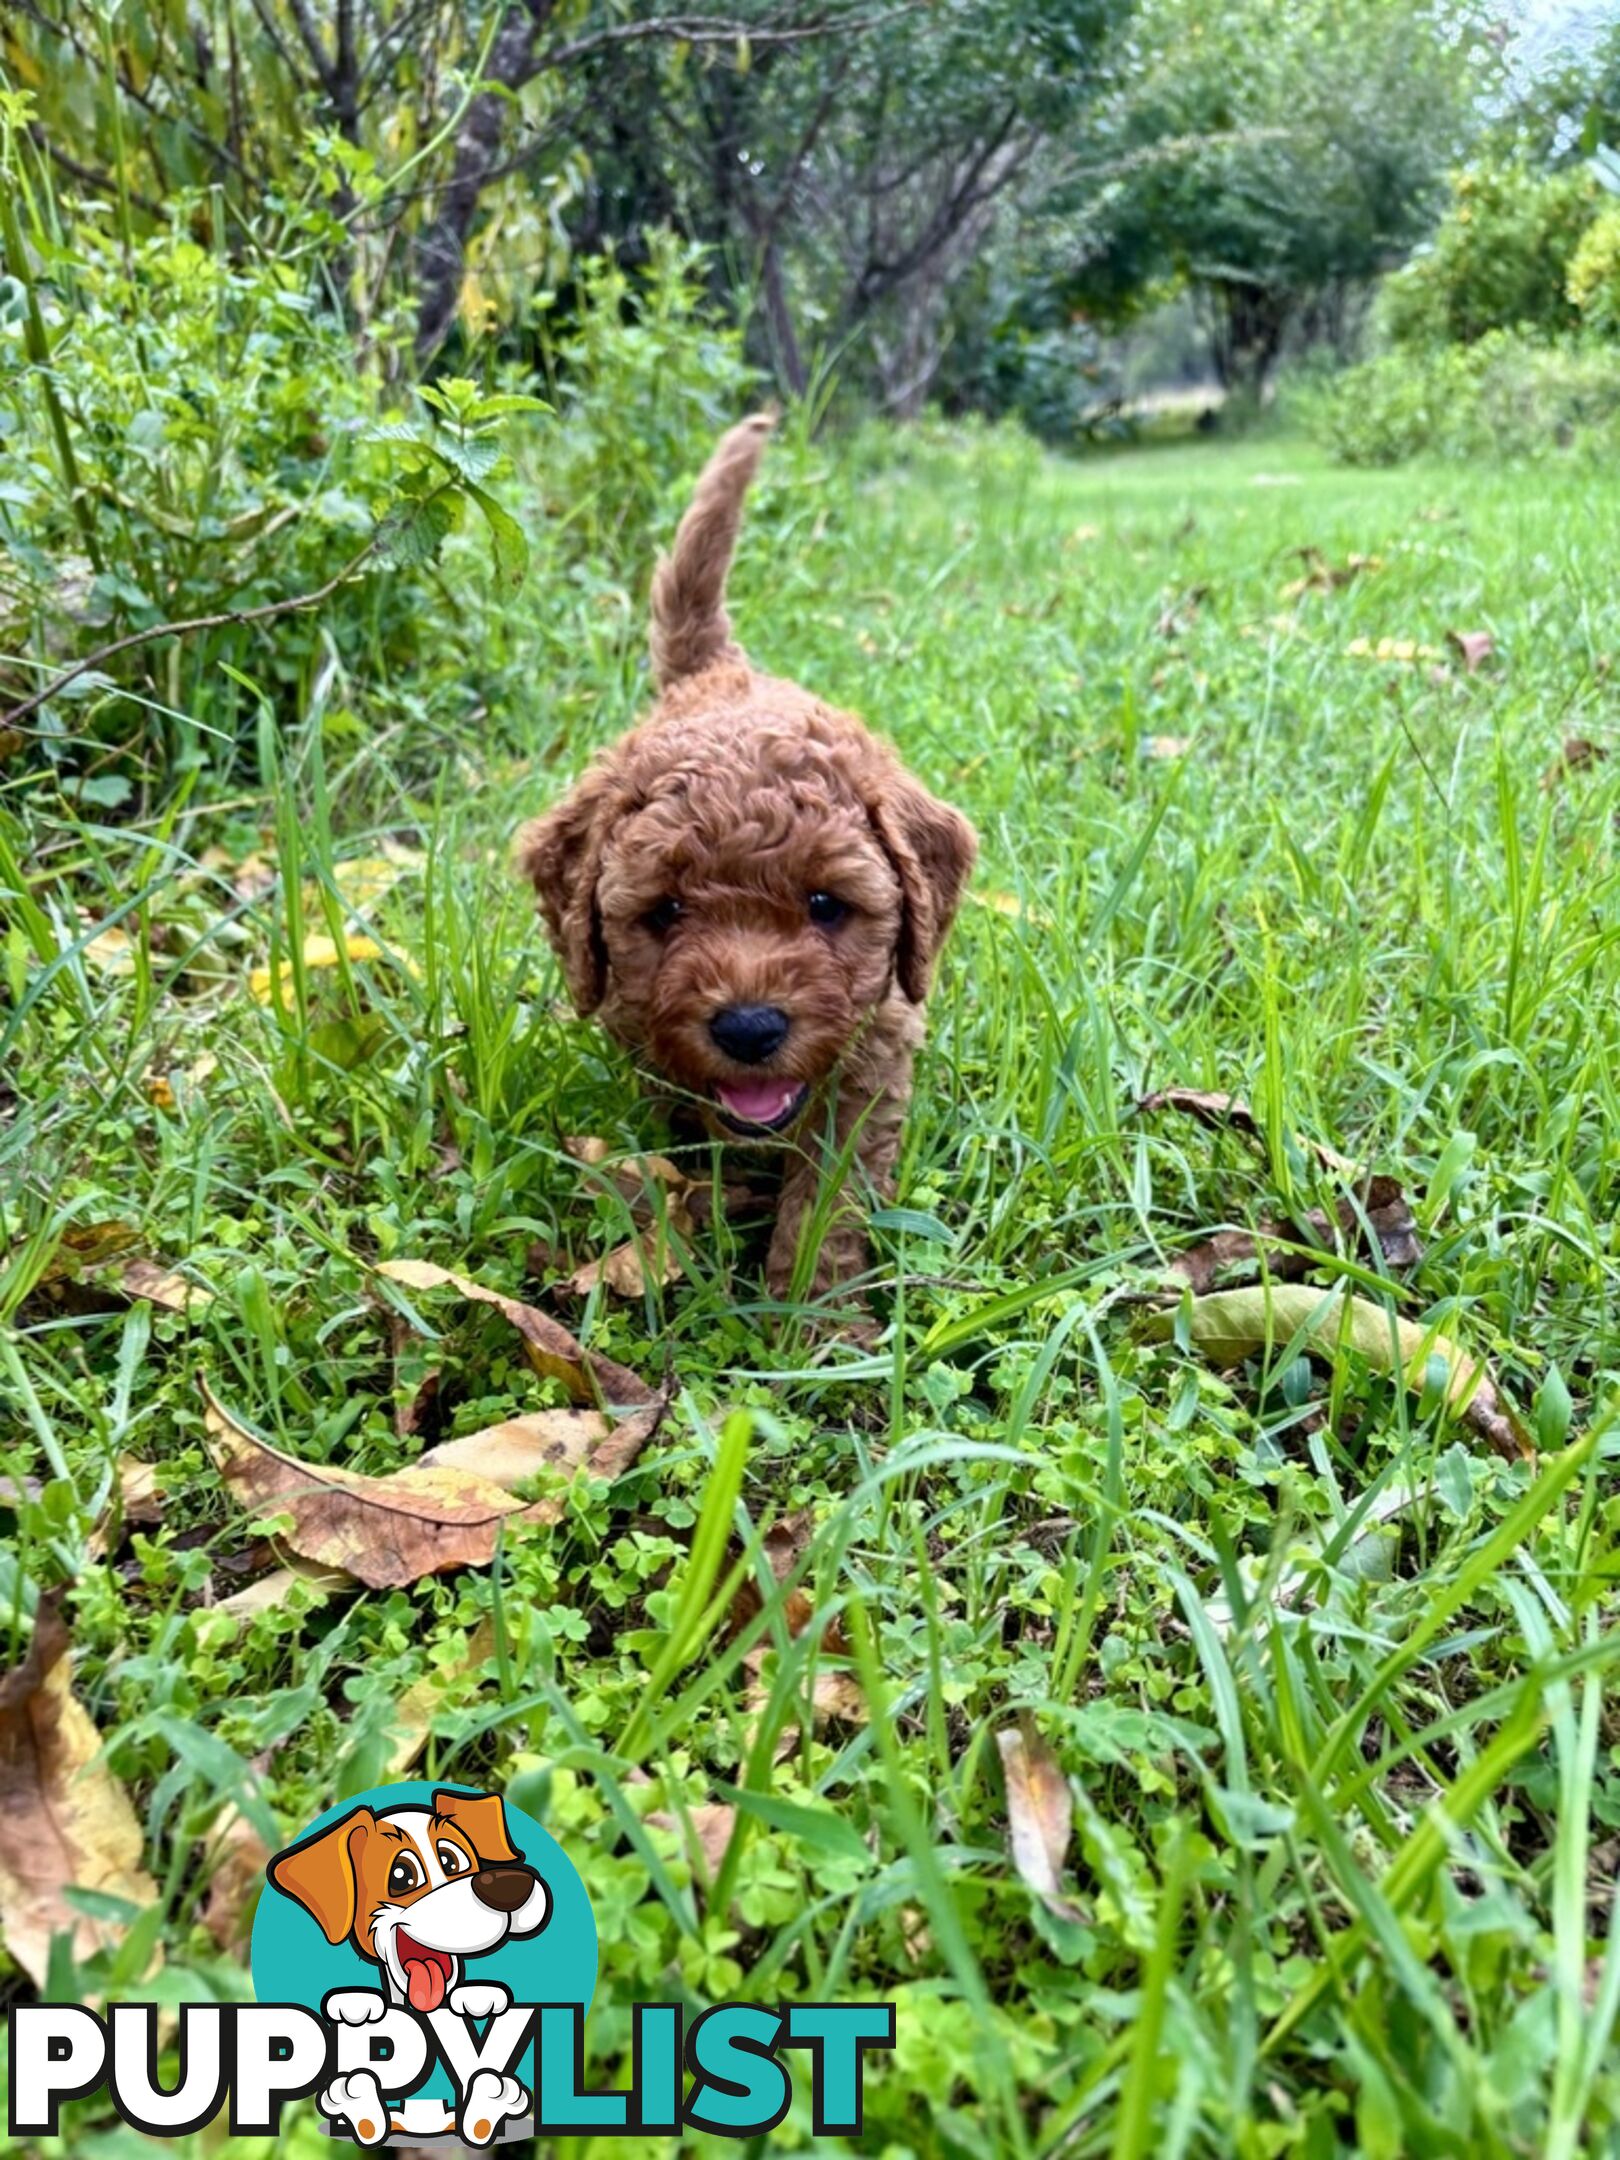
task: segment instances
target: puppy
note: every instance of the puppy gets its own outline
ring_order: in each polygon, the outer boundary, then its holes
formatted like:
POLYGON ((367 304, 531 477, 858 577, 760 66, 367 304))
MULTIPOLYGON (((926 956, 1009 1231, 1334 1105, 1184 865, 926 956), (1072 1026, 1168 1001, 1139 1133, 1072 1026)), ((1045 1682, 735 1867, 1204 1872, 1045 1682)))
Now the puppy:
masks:
MULTIPOLYGON (((270 1883, 310 1912, 331 1944, 347 1941, 379 1968, 382 1990, 336 1989, 324 1999, 325 2014, 343 2024, 362 2025, 382 2020, 392 2003, 429 2017, 446 2006, 453 2015, 482 2020, 509 2006, 510 1992, 498 1982, 466 1982, 465 1960, 490 1953, 511 1937, 538 1934, 550 1918, 552 1898, 544 1880, 513 1850, 500 1798, 436 1791, 432 1807, 402 1806, 379 1815, 363 1805, 323 1831, 275 1856, 267 1870, 270 1883)), ((427 2120, 440 2104, 408 2101, 402 2114, 390 2110, 374 2072, 362 2070, 332 2079, 318 2099, 328 2119, 347 2119, 361 2144, 379 2144, 396 2132, 449 2128, 452 2118, 427 2120)), ((487 2144, 501 2123, 525 2114, 530 2098, 518 2080, 479 2070, 463 2097, 459 2129, 465 2143, 487 2144)))
POLYGON ((840 1188, 852 1162, 869 1194, 889 1192, 934 965, 976 856, 975 832, 957 811, 934 798, 856 717, 830 708, 805 688, 758 672, 732 638, 724 593, 744 500, 773 421, 761 414, 727 433, 712 456, 652 586, 651 650, 659 697, 648 717, 597 760, 562 803, 520 832, 517 851, 577 1012, 596 1017, 654 1078, 678 1091, 712 1137, 747 1149, 775 1148, 784 1162, 765 1279, 776 1297, 794 1291, 801 1235, 813 1213, 826 1222, 808 1289, 819 1296, 866 1266, 864 1215, 840 1188))

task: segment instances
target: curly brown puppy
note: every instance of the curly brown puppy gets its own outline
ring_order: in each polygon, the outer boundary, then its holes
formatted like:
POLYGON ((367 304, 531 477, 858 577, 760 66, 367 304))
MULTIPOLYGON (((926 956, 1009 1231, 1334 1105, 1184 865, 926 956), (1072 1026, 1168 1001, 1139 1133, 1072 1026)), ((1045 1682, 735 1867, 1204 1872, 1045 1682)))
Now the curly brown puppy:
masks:
MULTIPOLYGON (((963 816, 928 793, 863 724, 792 683, 757 672, 732 638, 724 592, 745 496, 773 421, 762 414, 731 430, 717 446, 652 586, 651 648, 660 697, 647 718, 601 756, 557 808, 523 828, 517 848, 574 1003, 696 1107, 709 1134, 741 1147, 776 1147, 786 1155, 766 1274, 773 1295, 790 1292, 802 1229, 828 1182, 853 1160, 871 1191, 886 1192, 896 1158, 932 971, 977 852, 974 832, 963 816)), ((810 1286, 816 1295, 862 1270, 867 1250, 859 1211, 827 1192, 832 1203, 810 1286)))

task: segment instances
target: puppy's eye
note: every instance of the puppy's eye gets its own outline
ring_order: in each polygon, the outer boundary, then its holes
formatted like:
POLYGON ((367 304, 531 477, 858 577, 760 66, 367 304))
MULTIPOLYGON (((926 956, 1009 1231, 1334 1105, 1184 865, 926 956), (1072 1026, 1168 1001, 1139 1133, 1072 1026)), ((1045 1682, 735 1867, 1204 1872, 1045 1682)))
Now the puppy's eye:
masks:
POLYGON ((438 1859, 447 1877, 453 1877, 469 1871, 470 1862, 465 1852, 460 1847, 442 1840, 435 1848, 438 1859))
POLYGON ((397 1897, 406 1895, 421 1885, 424 1879, 423 1871, 419 1862, 414 1855, 402 1853, 392 1863, 387 1880, 387 1889, 390 1896, 397 1897))
POLYGON ((821 927, 833 927, 845 919, 849 912, 848 905, 836 896, 825 891, 817 891, 808 896, 807 911, 811 921, 821 927))
POLYGON ((662 936, 668 933, 680 919, 684 911, 680 900, 667 896, 646 912, 642 919, 645 926, 656 935, 662 936))

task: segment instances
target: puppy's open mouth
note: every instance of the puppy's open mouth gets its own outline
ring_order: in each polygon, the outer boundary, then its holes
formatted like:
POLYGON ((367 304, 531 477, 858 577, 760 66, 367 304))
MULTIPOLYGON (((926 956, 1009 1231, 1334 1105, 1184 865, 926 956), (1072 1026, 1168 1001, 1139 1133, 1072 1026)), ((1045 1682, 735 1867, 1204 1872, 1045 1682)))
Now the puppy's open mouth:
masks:
POLYGON ((452 1960, 449 1954, 439 1949, 423 1945, 401 1928, 395 1935, 394 1945, 407 1985, 408 1998, 412 2008, 425 2014, 436 2010, 444 2000, 452 1974, 452 1960))
POLYGON ((788 1078, 764 1078, 742 1082, 717 1082, 715 1092, 722 1120, 736 1132, 751 1134, 779 1131, 793 1121, 803 1107, 810 1091, 807 1084, 788 1078))

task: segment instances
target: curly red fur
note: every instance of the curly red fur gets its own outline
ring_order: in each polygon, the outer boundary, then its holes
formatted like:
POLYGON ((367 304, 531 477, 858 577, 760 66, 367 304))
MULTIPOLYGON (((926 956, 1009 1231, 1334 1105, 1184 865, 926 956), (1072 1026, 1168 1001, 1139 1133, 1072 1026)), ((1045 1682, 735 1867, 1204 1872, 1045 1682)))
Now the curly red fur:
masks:
MULTIPOLYGON (((934 798, 856 717, 832 709, 798 685, 757 672, 731 640, 724 588, 744 495, 771 423, 760 415, 722 438, 654 584, 652 645, 663 694, 642 723, 602 754, 565 800, 518 835, 518 866, 531 881, 576 1010, 598 1019, 652 1073, 692 1100, 714 1137, 743 1146, 722 1116, 716 1088, 766 1078, 803 1084, 804 1100, 788 1131, 764 1142, 788 1150, 766 1278, 776 1295, 790 1289, 804 1216, 815 1206, 830 1167, 854 1157, 872 1191, 886 1192, 898 1150, 932 970, 975 858, 975 834, 958 812, 934 798), (738 1065, 717 1046, 708 1023, 723 1007, 773 1005, 789 1019, 787 1038, 763 1065, 738 1065), (809 895, 832 894, 848 911, 831 927, 810 919, 809 895)), ((864 1231, 853 1209, 834 1205, 811 1283, 819 1292, 865 1265, 864 1231)))

